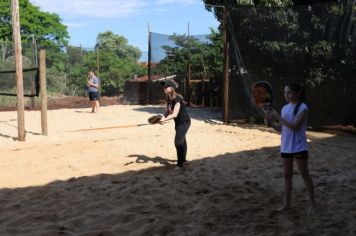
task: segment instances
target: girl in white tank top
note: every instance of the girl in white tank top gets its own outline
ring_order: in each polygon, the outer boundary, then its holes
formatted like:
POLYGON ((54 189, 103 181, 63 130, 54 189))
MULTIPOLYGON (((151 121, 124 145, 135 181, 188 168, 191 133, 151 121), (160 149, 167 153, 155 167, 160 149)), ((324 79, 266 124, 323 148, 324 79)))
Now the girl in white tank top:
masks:
POLYGON ((289 103, 283 107, 280 116, 276 111, 267 112, 266 117, 272 127, 281 133, 281 156, 283 161, 284 171, 284 192, 285 194, 283 204, 281 208, 278 209, 281 211, 288 210, 291 205, 292 177, 293 177, 293 161, 295 160, 302 177, 306 186, 310 199, 308 214, 311 214, 315 212, 315 203, 313 182, 309 173, 308 166, 308 147, 306 135, 308 112, 308 108, 304 102, 303 104, 303 88, 298 84, 291 84, 286 86, 285 85, 284 93, 286 100, 289 103), (279 123, 275 123, 276 119, 279 123))

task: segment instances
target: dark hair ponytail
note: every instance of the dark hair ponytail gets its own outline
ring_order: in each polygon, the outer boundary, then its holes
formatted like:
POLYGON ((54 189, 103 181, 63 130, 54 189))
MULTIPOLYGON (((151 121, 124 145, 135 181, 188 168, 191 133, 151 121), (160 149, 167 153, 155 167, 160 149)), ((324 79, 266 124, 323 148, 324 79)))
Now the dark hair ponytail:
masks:
POLYGON ((295 107, 293 113, 295 116, 298 112, 299 108, 300 107, 302 103, 306 101, 306 93, 304 88, 301 84, 293 82, 286 85, 286 86, 290 88, 293 92, 301 94, 299 96, 299 101, 295 107))

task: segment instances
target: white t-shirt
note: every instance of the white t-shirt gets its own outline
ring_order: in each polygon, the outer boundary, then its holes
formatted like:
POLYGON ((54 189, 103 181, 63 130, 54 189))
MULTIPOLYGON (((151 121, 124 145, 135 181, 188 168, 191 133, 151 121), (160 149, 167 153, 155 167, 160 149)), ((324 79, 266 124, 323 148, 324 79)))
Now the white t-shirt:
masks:
MULTIPOLYGON (((307 124, 307 120, 306 118, 299 128, 299 129, 294 131, 286 126, 282 124, 281 129, 281 153, 294 153, 308 150, 308 147, 306 135, 307 124)), ((295 118, 303 112, 309 108, 303 102, 300 106, 296 115, 293 114, 296 104, 289 103, 283 107, 281 111, 281 117, 290 122, 294 122, 295 118)))

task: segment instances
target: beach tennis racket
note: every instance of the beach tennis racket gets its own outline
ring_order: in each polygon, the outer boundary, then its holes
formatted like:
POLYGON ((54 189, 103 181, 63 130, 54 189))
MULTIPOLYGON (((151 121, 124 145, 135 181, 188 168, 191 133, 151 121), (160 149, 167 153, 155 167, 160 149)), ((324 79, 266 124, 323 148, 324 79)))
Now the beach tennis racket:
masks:
MULTIPOLYGON (((266 81, 258 81, 253 85, 252 90, 252 96, 255 104, 258 109, 262 110, 265 115, 268 111, 272 111, 273 95, 273 91, 271 85, 266 81)), ((270 121, 265 118, 264 123, 268 126, 270 126, 270 121)))
POLYGON ((253 86, 252 91, 252 95, 255 105, 265 113, 272 110, 273 96, 273 91, 271 85, 266 81, 257 81, 253 86))
POLYGON ((148 123, 151 124, 155 124, 159 123, 160 119, 161 121, 162 115, 155 115, 153 116, 148 119, 148 123))

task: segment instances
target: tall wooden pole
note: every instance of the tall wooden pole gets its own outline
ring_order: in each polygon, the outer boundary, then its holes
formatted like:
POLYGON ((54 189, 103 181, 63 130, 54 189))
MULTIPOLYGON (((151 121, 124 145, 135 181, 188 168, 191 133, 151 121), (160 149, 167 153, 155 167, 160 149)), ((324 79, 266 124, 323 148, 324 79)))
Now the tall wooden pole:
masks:
MULTIPOLYGON (((187 85, 187 92, 189 97, 190 97, 191 93, 190 89, 191 79, 191 53, 190 36, 190 25, 188 21, 188 68, 187 85)), ((191 99, 190 98, 187 98, 189 102, 190 107, 193 104, 190 104, 191 99)))
POLYGON ((99 51, 99 47, 97 47, 96 50, 96 56, 97 70, 96 72, 97 76, 100 76, 100 61, 99 57, 100 57, 99 51))
MULTIPOLYGON (((38 63, 36 57, 36 50, 37 50, 35 46, 35 37, 36 36, 32 35, 32 64, 37 67, 38 65, 38 63)), ((36 90, 35 81, 33 80, 31 80, 31 96, 32 94, 31 101, 31 109, 34 109, 35 107, 35 99, 34 95, 36 94, 36 90)))
POLYGON ((151 102, 152 104, 152 77, 151 72, 152 74, 151 67, 151 60, 152 54, 151 39, 152 35, 150 29, 150 25, 148 21, 148 48, 147 71, 148 76, 147 91, 147 96, 146 103, 150 104, 151 102))
POLYGON ((224 51, 224 69, 223 67, 224 73, 224 112, 223 116, 224 120, 224 123, 227 124, 229 123, 229 45, 227 41, 227 16, 228 18, 226 6, 224 9, 223 27, 223 31, 224 51))
POLYGON ((204 72, 204 76, 202 78, 202 107, 205 107, 205 81, 207 78, 207 74, 205 65, 203 55, 201 55, 201 60, 204 72))
POLYGON ((18 129, 18 141, 25 141, 25 130, 24 107, 24 98, 23 75, 22 53, 21 38, 20 29, 19 8, 19 4, 18 0, 12 0, 12 17, 13 37, 15 52, 16 77, 16 83, 17 103, 17 107, 18 129))
POLYGON ((39 64, 40 76, 40 88, 41 108, 41 119, 42 135, 43 135, 47 136, 48 134, 47 113, 47 98, 46 79, 46 51, 44 50, 40 50, 39 64))

